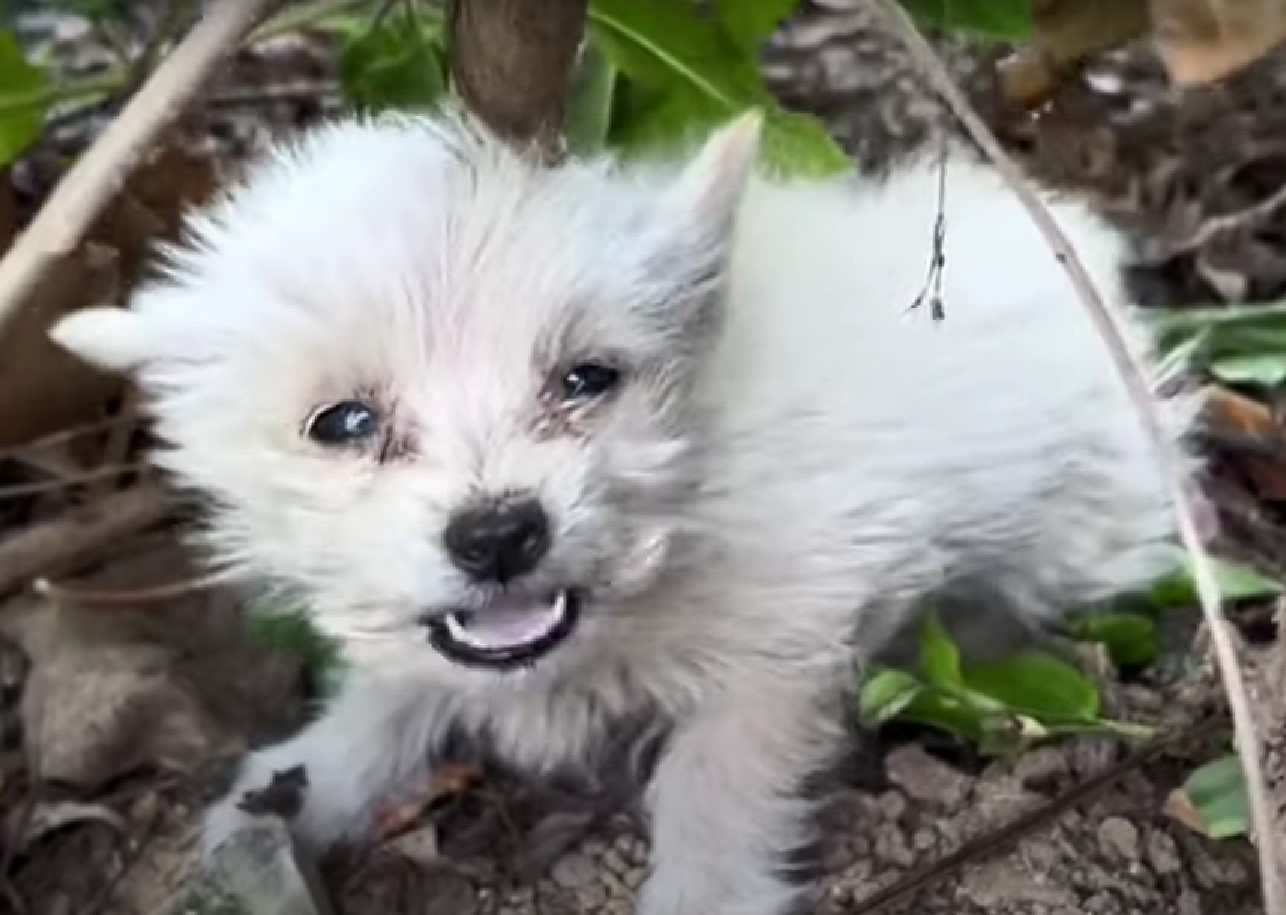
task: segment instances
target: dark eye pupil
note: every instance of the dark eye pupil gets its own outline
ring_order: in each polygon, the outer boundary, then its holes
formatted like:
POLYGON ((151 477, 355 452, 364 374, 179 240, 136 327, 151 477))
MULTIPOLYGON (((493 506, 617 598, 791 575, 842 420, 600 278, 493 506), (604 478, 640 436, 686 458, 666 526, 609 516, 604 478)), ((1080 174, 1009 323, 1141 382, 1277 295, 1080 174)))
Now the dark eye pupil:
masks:
POLYGON ((584 363, 574 367, 562 378, 562 388, 564 399, 577 400, 600 396, 612 388, 619 379, 619 373, 616 369, 597 363, 584 363))
POLYGON ((348 444, 366 439, 375 433, 377 425, 376 415, 372 409, 363 403, 355 401, 343 401, 318 411, 311 419, 306 431, 309 437, 321 444, 328 445, 348 444))

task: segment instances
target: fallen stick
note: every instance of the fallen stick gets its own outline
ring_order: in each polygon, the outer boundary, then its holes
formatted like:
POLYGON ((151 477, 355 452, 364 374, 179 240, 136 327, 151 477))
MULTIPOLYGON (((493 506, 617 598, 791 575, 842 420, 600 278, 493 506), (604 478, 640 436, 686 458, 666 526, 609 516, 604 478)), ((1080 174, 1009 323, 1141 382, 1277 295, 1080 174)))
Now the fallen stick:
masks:
POLYGON ((1266 915, 1286 915, 1286 890, 1280 868, 1270 800, 1263 771, 1259 739, 1236 649, 1221 609, 1219 588, 1201 537, 1189 488, 1191 484, 1164 428, 1143 369, 1136 362, 1095 285, 1075 251, 1031 185, 955 83, 947 69, 905 11, 893 0, 874 0, 895 27, 920 69, 1023 205, 1064 269, 1099 333, 1135 405, 1140 422, 1149 437, 1161 471, 1171 492, 1180 537, 1191 558, 1192 574, 1234 724, 1237 747, 1245 775, 1260 866, 1266 915))
POLYGON ((0 541, 0 596, 27 586, 39 576, 75 571, 94 561, 108 548, 127 536, 146 529, 164 520, 174 507, 174 502, 167 492, 157 486, 147 485, 119 492, 20 531, 0 541))
POLYGON ((47 271, 80 244, 87 230, 146 155, 155 138, 176 119, 193 96, 209 83, 211 72, 278 0, 221 0, 208 6, 208 13, 160 65, 107 128, 64 177, 33 220, 0 263, 0 339, 47 271))

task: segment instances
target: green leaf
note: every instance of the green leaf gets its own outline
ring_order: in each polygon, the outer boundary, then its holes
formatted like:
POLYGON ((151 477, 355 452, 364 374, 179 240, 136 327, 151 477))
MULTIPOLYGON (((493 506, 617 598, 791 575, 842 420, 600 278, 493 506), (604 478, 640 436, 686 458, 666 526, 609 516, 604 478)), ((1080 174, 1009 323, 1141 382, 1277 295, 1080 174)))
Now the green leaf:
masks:
POLYGON ((757 52, 761 45, 775 30, 778 24, 798 6, 799 0, 714 0, 713 7, 715 14, 730 37, 741 47, 757 52))
POLYGON ((20 156, 39 136, 43 128, 46 110, 48 83, 45 73, 28 62, 15 36, 8 31, 0 31, 0 169, 20 156))
POLYGON ((923 674, 929 683, 936 686, 956 689, 964 685, 961 669, 960 652, 935 612, 925 616, 920 632, 920 662, 923 674))
POLYGON ((592 152, 602 148, 607 139, 611 123, 618 73, 617 68, 595 44, 586 44, 577 65, 571 88, 566 132, 569 143, 574 150, 581 152, 592 152))
POLYGON ((918 678, 904 671, 893 669, 885 669, 873 673, 862 686, 859 697, 859 719, 864 727, 875 728, 896 717, 908 707, 924 689, 918 678))
MULTIPOLYGON (((88 19, 96 21, 110 20, 123 21, 127 19, 135 0, 43 0, 47 9, 62 9, 81 15, 88 19)), ((0 4, 2 10, 4 4, 0 4)), ((2 80, 0 85, 4 85, 2 80)))
POLYGON ((1024 651, 1002 661, 965 664, 960 671, 968 689, 999 703, 1012 712, 1033 717, 1039 720, 1088 720, 1097 717, 1099 705, 1098 691, 1093 682, 1073 666, 1049 655, 1033 651, 1024 651))
POLYGON ((443 96, 447 86, 440 25, 435 19, 403 18, 399 21, 381 23, 349 35, 342 44, 339 59, 339 71, 341 88, 346 99, 357 108, 368 111, 381 111, 389 109, 429 109, 443 96))
POLYGON ((1206 834, 1213 838, 1225 838, 1245 834, 1249 825, 1249 808, 1243 771, 1238 758, 1235 754, 1205 764, 1192 773, 1181 788, 1181 792, 1199 818, 1206 834))
POLYGON ((762 159, 770 173, 793 176, 824 177, 849 171, 853 166, 852 161, 830 135, 820 121, 811 115, 770 109, 766 120, 762 148, 762 159))
POLYGON ((913 698, 897 717, 900 720, 936 728, 951 734, 961 741, 980 746, 990 733, 994 733, 996 729, 987 723, 987 717, 962 699, 943 690, 926 688, 913 698))
POLYGON ((1032 22, 1029 0, 899 0, 918 24, 923 27, 971 33, 979 37, 1009 41, 1024 41, 1031 35, 1032 22))
MULTIPOLYGON (((1261 599, 1276 596, 1282 592, 1282 585, 1264 576, 1250 567, 1215 557, 1210 557, 1221 596, 1225 601, 1234 602, 1261 599)), ((1146 600, 1148 605, 1157 610, 1190 606, 1199 602, 1192 574, 1191 558, 1185 554, 1176 569, 1155 582, 1149 590, 1146 600)))
POLYGON ((1153 663, 1159 652, 1159 637, 1155 621, 1144 615, 1124 612, 1087 613, 1073 621, 1071 628, 1073 637, 1085 641, 1100 643, 1106 647, 1113 662, 1118 667, 1136 667, 1153 663))
POLYGON ((1220 380, 1229 384, 1247 384, 1270 388, 1279 386, 1286 381, 1286 351, 1277 353, 1253 353, 1225 356, 1211 360, 1210 372, 1220 380))
POLYGON ((295 657, 323 686, 323 690, 329 694, 337 685, 345 667, 338 645, 319 631, 304 612, 284 610, 265 604, 259 604, 251 607, 247 615, 248 639, 262 649, 283 653, 295 657))
POLYGON ((774 173, 790 175, 826 175, 850 168, 849 160, 815 119, 781 110, 763 83, 756 56, 716 20, 701 14, 689 0, 593 0, 589 11, 591 39, 629 81, 620 89, 609 139, 613 145, 626 149, 679 147, 749 108, 759 108, 766 112, 761 152, 764 163, 774 173))
POLYGON ((700 15, 695 5, 687 0, 650 0, 645 4, 635 0, 593 0, 588 13, 594 39, 616 66, 633 79, 652 87, 665 87, 699 96, 728 116, 770 98, 761 80, 755 58, 742 52, 730 38, 719 29, 716 21, 700 15))

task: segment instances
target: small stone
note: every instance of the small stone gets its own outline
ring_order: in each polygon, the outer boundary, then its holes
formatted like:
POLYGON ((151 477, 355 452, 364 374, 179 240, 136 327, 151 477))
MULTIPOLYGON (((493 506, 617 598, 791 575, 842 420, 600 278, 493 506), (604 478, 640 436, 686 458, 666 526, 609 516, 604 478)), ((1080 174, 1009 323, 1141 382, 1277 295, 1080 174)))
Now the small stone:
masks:
POLYGON ((1154 871, 1160 875, 1167 875, 1177 873, 1183 868, 1176 844, 1171 836, 1161 830, 1154 830, 1149 835, 1147 845, 1148 859, 1154 871))
POLYGON ((577 888, 576 895, 582 912, 592 912, 601 910, 609 898, 608 890, 602 883, 592 882, 577 888))
POLYGON ((1178 915, 1202 915, 1202 907, 1200 895, 1190 890, 1185 889, 1181 894, 1177 903, 1177 909, 1178 915))
POLYGON ((932 756, 917 744, 907 744, 892 751, 887 757, 886 764, 889 779, 913 799, 945 809, 954 808, 963 802, 969 791, 971 782, 961 773, 932 756))
POLYGON ((926 828, 921 828, 916 831, 911 842, 917 851, 926 851, 932 849, 936 844, 936 838, 933 832, 926 828))
POLYGON ((1139 835, 1137 826, 1120 817, 1113 816, 1105 819, 1100 825, 1097 832, 1100 843, 1108 852, 1120 858, 1132 861, 1139 858, 1139 835))
POLYGON ((432 863, 439 859, 439 848, 436 828, 430 823, 400 835, 387 844, 389 849, 403 858, 421 865, 432 863))
POLYGON ((1025 787, 1039 790, 1064 777, 1069 769, 1065 751, 1056 747, 1044 747, 1030 751, 1018 759, 1014 766, 1013 773, 1015 777, 1025 787))
POLYGON ((883 817, 891 821, 898 821, 905 813, 907 809, 907 802, 905 797, 898 791, 889 790, 880 795, 877 802, 878 810, 883 817))
POLYGON ((592 858, 580 851, 567 854, 560 858, 553 866, 550 875, 556 885, 566 889, 576 889, 595 882, 598 871, 598 867, 592 858))
POLYGON ((888 824, 883 824, 877 828, 875 846, 875 854, 878 859, 886 863, 905 869, 911 867, 916 859, 907 841, 906 835, 894 825, 888 824))
POLYGON ((603 867, 610 872, 617 875, 623 874, 629 866, 618 847, 614 846, 606 851, 602 858, 603 867))

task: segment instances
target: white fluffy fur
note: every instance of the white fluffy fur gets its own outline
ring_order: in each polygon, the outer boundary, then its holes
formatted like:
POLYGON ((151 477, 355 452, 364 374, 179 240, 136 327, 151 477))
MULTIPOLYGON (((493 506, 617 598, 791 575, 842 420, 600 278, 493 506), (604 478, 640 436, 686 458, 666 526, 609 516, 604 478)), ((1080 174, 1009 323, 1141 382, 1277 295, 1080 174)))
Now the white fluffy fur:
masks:
MULTIPOLYGON (((749 178, 757 124, 745 120, 717 135, 686 168, 577 161, 542 172, 460 119, 337 124, 286 150, 200 219, 165 277, 139 294, 132 309, 71 316, 54 336, 99 364, 138 370, 169 449, 161 459, 182 481, 212 497, 211 539, 224 561, 296 591, 355 664, 350 684, 325 715, 293 739, 249 758, 242 788, 294 764, 306 764, 311 787, 298 832, 315 847, 362 835, 377 799, 422 771, 448 725, 482 730, 517 761, 540 768, 582 756, 613 717, 650 707, 674 726, 649 790, 655 867, 639 902, 643 915, 776 915, 798 892, 777 875, 778 858, 804 836, 800 779, 826 762, 839 737, 832 702, 852 680, 852 659, 870 657, 929 595, 974 598, 1034 621, 1149 581, 1170 559, 1171 516, 1152 458, 1109 361, 1059 266, 1021 208, 991 171, 959 157, 949 167, 944 323, 906 310, 924 282, 937 194, 933 169, 916 164, 877 186, 842 180, 777 184, 749 178), (537 492, 555 520, 553 551, 534 575, 541 584, 582 586, 591 595, 575 637, 530 671, 505 675, 456 668, 427 645, 415 618, 424 607, 471 600, 473 587, 446 560, 439 538, 447 515, 471 494, 519 487, 537 492), (300 435, 309 410, 358 391, 373 391, 388 406, 405 452, 387 458, 324 451, 300 435), (542 426, 541 385, 568 358, 610 353, 629 366, 622 391, 572 431, 542 426)), ((1078 203, 1050 205, 1108 297, 1120 303, 1122 242, 1078 203)), ((211 842, 236 825, 235 795, 211 814, 211 842)), ((1191 411, 1182 402, 1173 411, 1179 436, 1191 411)))

